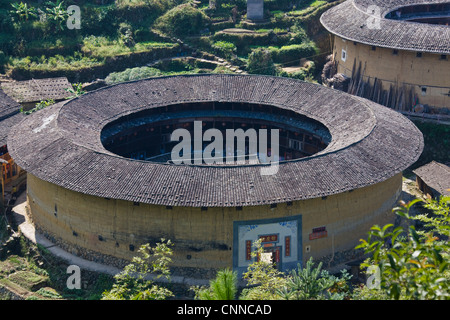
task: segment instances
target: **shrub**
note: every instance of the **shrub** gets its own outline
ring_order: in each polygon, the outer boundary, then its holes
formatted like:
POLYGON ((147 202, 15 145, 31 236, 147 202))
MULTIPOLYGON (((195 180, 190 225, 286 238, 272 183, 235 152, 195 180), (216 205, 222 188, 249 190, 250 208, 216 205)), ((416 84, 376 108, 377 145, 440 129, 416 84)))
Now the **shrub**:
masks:
POLYGON ((117 72, 109 74, 105 79, 106 83, 110 84, 128 81, 133 80, 137 80, 162 75, 159 69, 148 67, 139 67, 137 68, 129 68, 122 72, 117 72))
POLYGON ((236 296, 237 292, 237 273, 228 269, 220 270, 217 275, 216 278, 210 281, 210 287, 190 287, 195 293, 195 298, 199 300, 234 300, 236 296))
POLYGON ((219 31, 214 36, 214 41, 223 41, 233 43, 238 48, 243 48, 249 46, 267 46, 271 44, 271 32, 261 31, 263 32, 237 32, 235 33, 219 31))
POLYGON ((102 300, 164 300, 174 295, 170 290, 162 286, 157 285, 154 281, 147 278, 148 274, 157 274, 157 278, 164 277, 169 280, 170 278, 170 271, 168 266, 172 261, 171 257, 173 254, 171 241, 165 241, 163 238, 159 244, 158 242, 154 248, 148 244, 142 245, 139 250, 140 256, 133 257, 132 262, 125 267, 122 272, 114 276, 115 282, 111 290, 103 292, 102 300))
POLYGON ((32 113, 45 108, 55 103, 55 101, 51 99, 47 100, 43 100, 38 103, 35 104, 35 107, 27 111, 24 111, 22 107, 20 110, 23 114, 28 115, 32 113))
POLYGON ((233 43, 224 41, 218 41, 214 43, 213 43, 212 47, 216 52, 216 54, 226 56, 224 57, 229 57, 236 52, 236 47, 233 43))
POLYGON ((5 55, 3 51, 0 51, 0 67, 4 65, 7 61, 6 55, 5 55))
POLYGON ((376 289, 384 291, 386 295, 393 299, 424 300, 450 299, 450 265, 448 240, 450 236, 450 218, 449 213, 450 197, 442 197, 438 200, 430 200, 423 206, 431 211, 430 214, 414 216, 410 216, 410 210, 413 205, 422 200, 416 199, 407 204, 403 203, 394 210, 396 214, 412 222, 416 220, 425 224, 424 230, 417 230, 412 223, 406 231, 401 226, 395 228, 391 223, 382 227, 373 226, 369 232, 367 240, 362 239, 360 247, 371 257, 361 266, 378 270, 379 279, 372 284, 376 289))
POLYGON ((275 75, 276 73, 276 68, 273 61, 271 52, 263 48, 258 48, 253 50, 251 54, 249 55, 247 69, 248 73, 252 74, 275 75))
POLYGON ((209 19, 203 12, 189 4, 182 4, 170 10, 156 20, 155 24, 155 28, 166 34, 173 36, 179 36, 192 35, 199 34, 202 29, 207 25, 209 19))
POLYGON ((282 63, 284 64, 292 62, 299 62, 300 59, 304 58, 308 58, 313 56, 317 54, 318 50, 313 42, 307 42, 305 43, 292 45, 284 46, 280 48, 274 47, 268 47, 272 54, 273 60, 276 63, 282 63))
POLYGON ((119 38, 123 44, 127 47, 133 47, 135 44, 134 36, 133 31, 131 25, 130 25, 126 23, 122 23, 119 25, 118 34, 119 38))

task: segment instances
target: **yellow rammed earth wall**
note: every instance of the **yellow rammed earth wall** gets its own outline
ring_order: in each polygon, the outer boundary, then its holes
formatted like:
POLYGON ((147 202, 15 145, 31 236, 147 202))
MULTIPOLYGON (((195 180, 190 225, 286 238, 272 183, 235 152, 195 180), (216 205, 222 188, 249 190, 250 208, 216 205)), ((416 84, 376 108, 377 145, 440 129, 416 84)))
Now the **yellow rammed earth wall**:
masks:
POLYGON ((372 84, 375 77, 382 81, 383 85, 383 89, 388 90, 391 84, 397 84, 400 88, 405 84, 414 86, 420 104, 427 104, 431 107, 443 108, 445 107, 450 108, 450 56, 446 55, 446 59, 442 59, 441 54, 422 53, 421 57, 417 57, 417 52, 399 50, 395 52, 392 49, 377 47, 372 51, 372 46, 347 40, 334 36, 333 55, 338 63, 338 72, 350 77, 352 76, 352 71, 356 58, 356 69, 361 61, 362 70, 366 66, 365 72, 363 77, 366 82, 369 76, 372 84), (421 92, 423 87, 426 87, 426 93, 421 92), (346 53, 346 57, 343 57, 343 49, 346 53))
POLYGON ((392 211, 401 193, 402 175, 399 174, 383 182, 367 187, 327 197, 293 202, 291 206, 283 203, 274 208, 267 205, 254 207, 244 207, 241 211, 234 208, 209 208, 205 211, 200 208, 180 207, 167 208, 159 205, 137 204, 128 201, 100 198, 71 191, 39 179, 28 173, 27 192, 29 210, 32 219, 38 230, 43 231, 54 240, 67 246, 85 250, 87 254, 96 253, 128 260, 135 256, 140 245, 150 241, 155 242, 162 238, 169 239, 174 242, 173 266, 182 268, 205 269, 218 269, 232 266, 233 258, 233 221, 269 219, 302 215, 302 256, 304 262, 310 257, 319 258, 340 251, 354 248, 359 242, 359 238, 366 238, 368 229, 375 224, 382 225, 395 220, 392 211), (312 229, 325 226, 327 231, 327 237, 312 240, 308 240, 312 229), (130 245, 134 246, 134 251, 130 251, 130 245))

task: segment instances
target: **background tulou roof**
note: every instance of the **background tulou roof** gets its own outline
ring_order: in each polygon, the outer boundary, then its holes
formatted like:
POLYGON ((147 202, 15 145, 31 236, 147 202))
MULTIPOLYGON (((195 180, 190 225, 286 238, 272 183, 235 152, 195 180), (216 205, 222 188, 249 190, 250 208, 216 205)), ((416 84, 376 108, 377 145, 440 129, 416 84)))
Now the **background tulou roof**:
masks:
POLYGON ((383 18, 389 13, 403 7, 415 5, 432 4, 450 3, 450 0, 392 0, 388 1, 382 0, 348 0, 332 8, 327 11, 321 16, 320 20, 323 26, 331 33, 345 39, 369 45, 402 50, 407 50, 419 52, 426 52, 440 54, 450 54, 450 26, 403 21, 383 18), (379 29, 377 24, 379 21, 379 29), (378 18, 376 21, 374 17, 378 18))
POLYGON ((450 196, 450 167, 445 164, 440 163, 435 161, 431 161, 431 162, 412 171, 418 176, 429 186, 434 189, 442 195, 450 196))
POLYGON ((21 106, 15 101, 7 95, 0 88, 0 146, 4 146, 6 143, 9 130, 15 125, 23 119, 23 115, 20 111, 21 106))
POLYGON ((20 166, 36 177, 74 191, 101 197, 161 205, 199 207, 251 206, 300 200, 331 195, 371 185, 385 180, 404 170, 417 160, 423 149, 423 138, 420 132, 407 118, 396 112, 364 99, 317 85, 290 79, 265 76, 235 75, 210 75, 202 74, 156 78, 118 84, 90 92, 72 100, 59 103, 28 116, 9 133, 8 144, 11 155, 20 166), (270 105, 291 110, 321 122, 329 129, 332 139, 327 148, 311 157, 281 162, 277 173, 273 175, 261 175, 261 165, 220 166, 182 165, 155 163, 124 158, 107 151, 103 146, 100 139, 102 128, 116 119, 142 110, 181 103, 212 102, 241 102, 270 105))

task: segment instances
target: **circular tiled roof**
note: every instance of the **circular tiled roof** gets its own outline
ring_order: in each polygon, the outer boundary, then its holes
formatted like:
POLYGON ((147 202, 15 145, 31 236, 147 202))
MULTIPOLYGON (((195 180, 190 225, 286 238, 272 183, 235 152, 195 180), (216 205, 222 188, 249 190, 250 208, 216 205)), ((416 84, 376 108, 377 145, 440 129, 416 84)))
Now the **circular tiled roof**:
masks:
POLYGON ((404 170, 417 160, 423 148, 423 138, 420 132, 407 118, 396 112, 364 99, 317 85, 285 78, 243 75, 187 75, 172 77, 155 78, 118 84, 91 92, 69 101, 60 103, 28 116, 11 130, 8 140, 9 153, 21 167, 38 178, 74 191, 95 196, 168 206, 219 207, 264 205, 327 196, 371 185, 385 180, 404 170), (261 165, 210 166, 198 165, 179 165, 133 160, 116 155, 106 150, 101 143, 101 133, 104 126, 124 116, 148 109, 177 104, 214 101, 221 102, 240 102, 269 105, 290 110, 318 121, 327 127, 332 138, 327 148, 307 158, 280 162, 277 174, 261 175, 261 165))
POLYGON ((381 0, 348 0, 332 8, 327 11, 321 16, 320 20, 323 26, 331 33, 345 39, 369 45, 402 50, 406 50, 418 52, 426 52, 440 54, 450 54, 450 26, 412 22, 408 21, 386 19, 385 16, 389 13, 403 7, 428 4, 432 5, 450 3, 450 0, 393 0, 389 1, 381 0))

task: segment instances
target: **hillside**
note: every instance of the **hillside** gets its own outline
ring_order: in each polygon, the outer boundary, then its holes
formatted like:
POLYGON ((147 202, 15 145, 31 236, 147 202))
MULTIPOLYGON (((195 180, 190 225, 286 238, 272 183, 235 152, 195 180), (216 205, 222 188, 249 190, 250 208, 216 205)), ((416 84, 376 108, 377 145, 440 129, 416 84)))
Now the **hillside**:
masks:
POLYGON ((88 82, 106 78, 112 82, 165 74, 175 74, 189 72, 237 72, 264 73, 262 66, 252 66, 252 52, 264 50, 270 56, 269 63, 274 63, 273 74, 314 81, 329 51, 329 39, 318 21, 320 14, 340 1, 301 0, 297 1, 264 1, 264 21, 252 22, 246 19, 246 0, 227 1, 124 0, 60 1, 55 2, 34 1, 0 3, 0 71, 10 78, 16 80, 65 76, 72 82, 88 82), (65 11, 71 4, 79 7, 79 29, 67 25, 76 18, 65 11))

